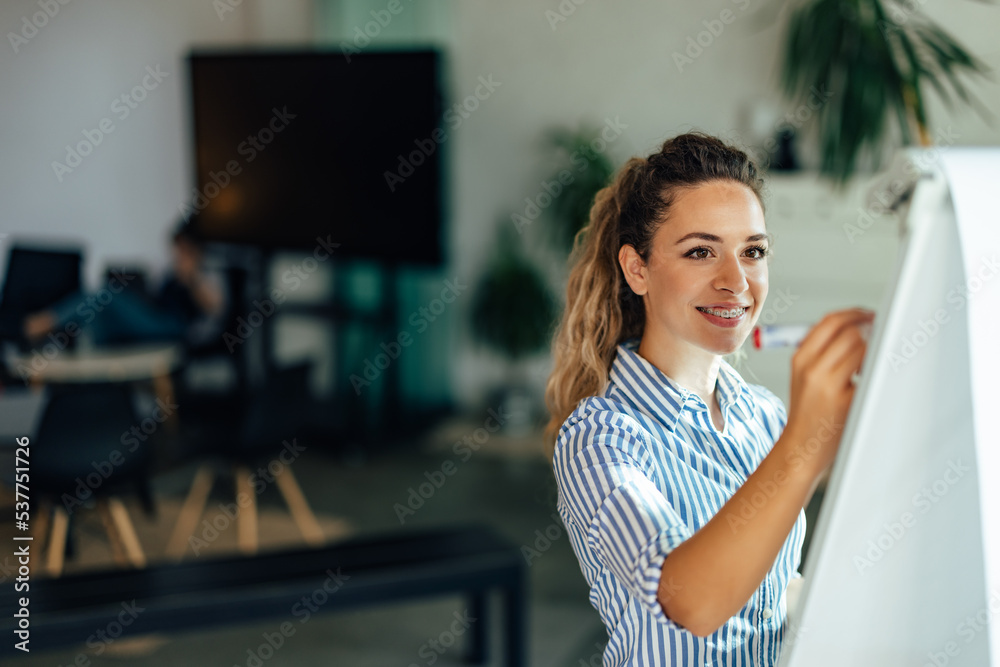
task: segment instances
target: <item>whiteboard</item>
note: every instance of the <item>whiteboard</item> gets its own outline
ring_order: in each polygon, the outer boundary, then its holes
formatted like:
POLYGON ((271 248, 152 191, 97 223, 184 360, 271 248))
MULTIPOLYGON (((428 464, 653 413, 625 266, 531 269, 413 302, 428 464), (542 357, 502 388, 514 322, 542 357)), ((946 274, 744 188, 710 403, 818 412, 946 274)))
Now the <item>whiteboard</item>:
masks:
POLYGON ((806 577, 796 610, 791 610, 780 660, 781 667, 883 667, 887 665, 1000 667, 1000 569, 1000 478, 1000 430, 997 426, 1000 402, 995 386, 1000 378, 1000 271, 992 269, 1000 253, 1000 206, 988 201, 1000 185, 1000 149, 947 149, 909 154, 922 168, 905 220, 903 245, 892 288, 876 318, 875 327, 804 569, 806 577))

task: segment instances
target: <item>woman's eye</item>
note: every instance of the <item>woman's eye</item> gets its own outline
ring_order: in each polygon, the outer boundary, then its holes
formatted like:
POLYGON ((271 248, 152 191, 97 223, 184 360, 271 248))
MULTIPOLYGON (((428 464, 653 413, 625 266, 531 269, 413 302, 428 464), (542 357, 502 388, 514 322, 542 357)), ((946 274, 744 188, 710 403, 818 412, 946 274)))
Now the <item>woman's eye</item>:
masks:
MULTIPOLYGON (((767 248, 760 246, 754 246, 747 249, 745 252, 752 260, 760 260, 765 259, 768 253, 767 248)), ((704 247, 699 247, 689 250, 684 256, 696 259, 707 259, 712 251, 708 248, 704 247)))

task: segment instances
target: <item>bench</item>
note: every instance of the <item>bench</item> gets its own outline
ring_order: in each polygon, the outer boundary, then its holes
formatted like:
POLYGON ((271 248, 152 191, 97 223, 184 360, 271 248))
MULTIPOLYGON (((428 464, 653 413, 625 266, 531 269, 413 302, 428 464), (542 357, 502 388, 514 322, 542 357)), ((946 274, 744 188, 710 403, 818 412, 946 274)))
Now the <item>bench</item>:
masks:
POLYGON ((15 646, 19 597, 29 596, 30 650, 35 651, 83 644, 100 629, 118 636, 134 636, 147 633, 193 630, 273 619, 297 628, 313 614, 402 600, 460 593, 467 596, 469 616, 478 620, 462 631, 465 661, 480 665, 487 659, 488 594, 495 589, 502 593, 506 664, 510 667, 522 667, 526 661, 527 567, 519 548, 484 526, 462 526, 348 539, 320 548, 150 566, 143 569, 114 570, 82 573, 55 579, 31 579, 29 593, 15 592, 11 581, 0 594, 3 611, 0 655, 22 654, 15 646))

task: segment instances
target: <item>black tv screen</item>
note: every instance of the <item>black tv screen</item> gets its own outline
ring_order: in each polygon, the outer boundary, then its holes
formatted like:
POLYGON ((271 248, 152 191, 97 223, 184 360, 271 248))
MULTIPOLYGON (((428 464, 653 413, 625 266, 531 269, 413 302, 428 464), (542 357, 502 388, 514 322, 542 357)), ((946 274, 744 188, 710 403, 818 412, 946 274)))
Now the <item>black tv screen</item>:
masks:
POLYGON ((438 54, 432 50, 351 54, 312 52, 191 53, 189 60, 193 113, 197 183, 181 210, 203 237, 213 241, 251 245, 266 249, 311 249, 320 237, 327 243, 340 243, 336 256, 369 258, 389 263, 439 264, 442 260, 442 208, 441 143, 448 138, 442 127, 438 54))

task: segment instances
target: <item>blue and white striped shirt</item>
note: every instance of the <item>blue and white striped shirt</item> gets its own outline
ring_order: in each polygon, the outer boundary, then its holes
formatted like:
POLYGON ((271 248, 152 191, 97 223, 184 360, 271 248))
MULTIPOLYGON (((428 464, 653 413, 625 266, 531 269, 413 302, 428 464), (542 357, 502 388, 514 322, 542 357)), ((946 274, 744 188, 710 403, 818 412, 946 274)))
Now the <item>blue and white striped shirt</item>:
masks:
POLYGON ((598 396, 584 398, 559 430, 553 463, 558 489, 558 509, 591 590, 589 598, 607 627, 610 636, 603 660, 604 667, 684 665, 775 666, 785 629, 787 584, 797 574, 806 518, 802 511, 769 572, 746 605, 710 637, 698 637, 666 617, 656 597, 663 563, 668 554, 715 515, 767 455, 785 426, 787 415, 781 400, 763 386, 746 384, 733 367, 722 360, 716 388, 726 428, 720 434, 713 425, 709 408, 699 396, 677 384, 637 353, 638 339, 618 346, 606 389, 598 396))

